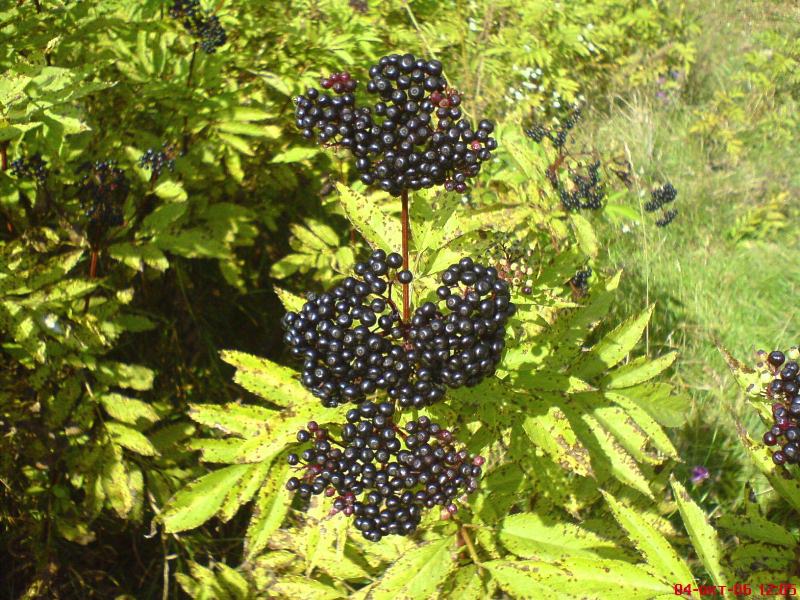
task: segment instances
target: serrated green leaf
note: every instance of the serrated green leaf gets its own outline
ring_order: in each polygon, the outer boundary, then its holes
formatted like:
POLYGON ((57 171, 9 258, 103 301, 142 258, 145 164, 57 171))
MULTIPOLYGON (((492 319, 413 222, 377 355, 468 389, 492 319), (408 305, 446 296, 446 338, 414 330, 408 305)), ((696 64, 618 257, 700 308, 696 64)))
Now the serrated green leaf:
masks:
POLYGON ((454 537, 445 537, 424 544, 402 555, 382 576, 366 596, 370 600, 414 600, 435 596, 456 565, 450 554, 454 544, 454 537))
POLYGON ((442 597, 447 599, 458 600, 480 600, 493 597, 491 591, 485 588, 481 575, 479 574, 477 565, 471 564, 465 566, 459 567, 455 574, 451 579, 452 583, 451 587, 445 591, 442 597))
POLYGON ((621 597, 628 599, 651 599, 659 595, 672 593, 672 582, 659 580, 637 565, 622 561, 577 556, 559 561, 517 561, 499 560, 483 563, 504 591, 514 598, 525 599, 606 598, 621 597))
POLYGON ((273 290, 276 294, 286 310, 296 312, 301 310, 306 301, 304 298, 277 286, 273 286, 273 290))
POLYGON ((758 514, 742 515, 735 515, 727 512, 717 519, 716 524, 718 528, 727 530, 730 534, 754 540, 787 548, 794 548, 797 544, 796 536, 779 524, 771 521, 758 514))
POLYGON ((159 421, 159 416, 153 408, 148 404, 140 400, 132 398, 115 393, 106 393, 96 396, 108 414, 115 419, 141 429, 147 428, 159 421))
POLYGON ((680 460, 678 453, 668 436, 657 422, 638 404, 623 395, 610 392, 606 392, 605 397, 617 404, 633 419, 636 424, 647 436, 650 443, 658 450, 674 460, 680 460))
POLYGON ((237 513, 241 506, 249 502, 261 487, 267 475, 270 465, 268 461, 251 464, 249 471, 239 479, 237 483, 232 486, 229 491, 218 514, 221 521, 227 522, 237 513))
POLYGON ((650 307, 638 315, 625 321, 603 337, 592 349, 577 361, 572 371, 574 375, 587 379, 603 372, 619 363, 636 345, 642 336, 651 316, 654 306, 650 307))
POLYGON ((142 230, 152 234, 157 234, 162 231, 166 230, 173 225, 185 214, 188 209, 188 205, 184 203, 166 203, 157 207, 148 215, 142 221, 142 230))
POLYGON ((279 164, 284 163, 290 163, 299 162, 313 158, 321 152, 317 147, 304 147, 294 146, 274 156, 270 162, 279 164))
MULTIPOLYGON (((163 180, 156 185, 154 192, 160 199, 170 202, 184 202, 187 200, 188 196, 181 183, 171 180, 163 180)), ((152 225, 154 218, 152 213, 148 217, 150 219, 149 223, 152 225)), ((148 223, 147 217, 145 223, 148 223)))
POLYGON ((621 367, 610 372, 603 381, 604 385, 607 389, 613 389, 624 388, 640 384, 654 378, 672 365, 677 357, 677 352, 674 351, 650 361, 645 357, 640 357, 621 367))
POLYGON ((723 347, 718 345, 717 348, 722 355, 734 376, 737 383, 748 395, 755 396, 761 392, 762 388, 759 372, 739 361, 734 357, 723 347))
POLYGON ((286 407, 301 403, 316 402, 314 398, 298 381, 296 372, 273 362, 240 352, 232 351, 222 351, 221 359, 237 368, 234 380, 250 391, 274 404, 286 407))
POLYGON ((534 558, 543 559, 582 555, 596 558, 599 554, 606 555, 615 549, 615 544, 598 536, 591 532, 569 522, 556 519, 545 514, 527 513, 521 513, 504 518, 499 533, 499 538, 502 544, 515 555, 524 558, 534 558))
POLYGON ((681 582, 689 582, 693 580, 693 575, 687 564, 677 553, 664 536, 649 523, 635 510, 626 506, 605 491, 601 491, 615 518, 648 563, 661 578, 668 581, 681 582))
POLYGON ((277 126, 272 126, 240 121, 226 121, 218 124, 217 127, 220 131, 231 134, 258 137, 262 137, 275 138, 277 133, 281 131, 277 126))
POLYGON ((348 597, 347 594, 314 579, 293 575, 282 575, 268 590, 282 598, 293 599, 307 598, 317 600, 331 600, 348 597))
POLYGON ((603 428, 614 436, 618 444, 635 459, 640 462, 657 463, 661 462, 652 452, 648 452, 648 447, 650 440, 647 434, 632 417, 629 413, 619 406, 612 404, 601 394, 583 394, 572 398, 579 402, 579 410, 589 411, 596 420, 602 424, 603 428))
POLYGON ((599 249, 599 245, 592 226, 590 222, 581 215, 573 213, 570 217, 578 244, 583 252, 588 256, 592 258, 596 257, 599 249))
POLYGON ((370 245, 375 249, 394 250, 399 249, 401 245, 401 228, 399 219, 384 212, 381 205, 373 200, 367 198, 342 184, 337 184, 337 188, 341 205, 348 219, 370 245))
POLYGON ((164 524, 166 533, 176 533, 198 527, 213 517, 222 506, 229 491, 250 469, 250 465, 232 465, 211 472, 193 481, 177 492, 167 503, 160 514, 158 519, 164 524))
POLYGON ((558 464, 567 471, 571 471, 586 477, 592 477, 593 473, 588 451, 578 440, 567 416, 562 409, 554 405, 548 406, 545 401, 535 400, 536 408, 526 408, 527 415, 524 419, 522 426, 531 441, 545 452, 558 464))
POLYGON ((140 391, 146 391, 152 388, 152 386, 155 374, 153 370, 143 366, 110 361, 106 361, 98 364, 95 374, 103 383, 123 388, 128 388, 140 391))
POLYGON ((126 519, 134 507, 134 500, 129 485, 128 473, 123 460, 121 448, 108 443, 105 450, 102 467, 102 485, 103 491, 111 506, 121 519, 126 519))
POLYGON ((691 399, 687 394, 673 393, 673 389, 669 384, 658 382, 641 384, 633 387, 616 390, 615 394, 622 396, 633 402, 643 409, 656 421, 661 425, 667 427, 679 427, 685 423, 691 404, 691 399))
POLYGON ((584 413, 580 416, 586 424, 587 430, 593 437, 604 458, 608 461, 608 466, 611 474, 623 483, 632 487, 650 498, 654 499, 647 480, 636 461, 624 448, 614 436, 602 426, 600 422, 592 415, 584 413))
POLYGON ((336 247, 340 245, 340 237, 332 227, 321 221, 309 218, 305 219, 304 223, 314 234, 317 237, 324 242, 327 246, 336 247))
POLYGON ((222 405, 210 404, 189 404, 188 416, 195 422, 230 435, 236 435, 247 439, 264 434, 269 430, 267 422, 275 416, 276 412, 259 406, 236 403, 227 403, 222 405))
POLYGON ((720 559, 722 554, 720 543, 715 530, 708 522, 706 514, 702 510, 689 495, 683 485, 671 474, 670 481, 675 499, 684 524, 694 547, 704 566, 717 586, 726 585, 726 577, 721 566, 720 559))
POLYGON ((218 574, 217 579, 222 588, 229 594, 232 599, 237 600, 247 600, 253 596, 246 578, 242 574, 223 563, 217 563, 218 574))
POLYGON ((144 456, 157 456, 159 453, 147 437, 137 430, 129 426, 122 423, 111 421, 106 422, 106 429, 114 442, 131 451, 144 456))
POLYGON ((536 372, 517 371, 513 375, 515 385, 522 386, 527 390, 533 392, 537 391, 558 392, 565 394, 570 394, 589 391, 596 389, 584 381, 571 375, 564 375, 544 369, 536 372))
POLYGON ((186 445, 187 450, 200 452, 200 460, 207 463, 230 464, 241 464, 241 458, 244 454, 244 447, 247 441, 241 438, 229 437, 231 438, 197 438, 189 440, 186 445))
POLYGON ((247 156, 254 156, 255 153, 249 143, 244 139, 234 134, 217 131, 217 137, 233 150, 238 152, 247 156))
POLYGON ((328 252, 330 249, 327 244, 310 230, 298 224, 290 226, 291 233, 302 242, 304 252, 308 249, 315 250, 321 252, 328 252))
POLYGON ((252 560, 265 549, 270 537, 281 525, 289 509, 293 495, 285 486, 289 476, 289 465, 284 461, 276 464, 271 468, 267 478, 258 494, 245 537, 244 546, 244 553, 247 560, 252 560))

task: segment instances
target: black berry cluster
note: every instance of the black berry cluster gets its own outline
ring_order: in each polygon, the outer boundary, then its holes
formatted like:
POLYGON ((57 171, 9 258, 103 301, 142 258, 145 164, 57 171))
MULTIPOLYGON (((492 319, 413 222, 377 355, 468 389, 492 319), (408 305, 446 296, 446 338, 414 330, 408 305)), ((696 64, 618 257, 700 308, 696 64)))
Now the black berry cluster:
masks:
POLYGON ((109 228, 122 225, 123 221, 122 207, 129 191, 129 183, 124 171, 118 167, 116 161, 98 161, 85 167, 88 171, 79 182, 79 196, 85 208, 85 215, 89 218, 87 233, 91 244, 95 247, 109 228))
POLYGON ((169 12, 170 16, 181 21, 185 29, 200 42, 201 49, 208 54, 212 54, 227 42, 227 35, 217 16, 201 7, 199 0, 175 0, 169 12))
POLYGON ((346 72, 322 79, 322 87, 334 91, 333 96, 312 88, 296 99, 296 124, 306 138, 311 139, 315 134, 319 142, 348 149, 356 159, 355 165, 364 184, 378 187, 395 196, 407 191, 442 185, 449 191, 464 193, 467 189, 467 180, 478 175, 482 163, 490 159, 497 142, 491 135, 495 126, 488 120, 480 121, 476 129, 462 116, 460 92, 448 86, 439 61, 418 59, 412 54, 395 54, 381 58, 369 71, 370 79, 366 86, 367 92, 381 97, 374 105, 358 107, 354 95, 355 83, 346 72), (346 75, 345 81, 334 78, 346 75))
POLYGON ((570 280, 570 284, 577 293, 581 294, 585 294, 588 289, 588 284, 589 280, 592 275, 592 270, 590 266, 577 272, 570 280))
POLYGON ((677 191, 670 182, 658 187, 651 191, 651 200, 643 205, 646 212, 655 212, 665 205, 674 201, 677 195, 677 191))
POLYGON ((46 163, 38 152, 27 158, 20 158, 11 162, 10 165, 12 172, 16 177, 34 180, 40 184, 44 183, 48 175, 49 171, 46 163))
POLYGON ((763 437, 764 443, 769 446, 780 446, 772 455, 774 463, 781 465, 787 463, 800 463, 800 377, 800 365, 794 360, 787 360, 783 352, 777 350, 770 353, 767 357, 767 366, 774 377, 767 387, 766 391, 767 397, 773 399, 772 411, 774 422, 770 430, 765 433, 763 437))
MULTIPOLYGON (((673 202, 677 195, 677 191, 671 183, 667 182, 661 186, 656 188, 651 191, 651 199, 644 206, 645 211, 652 212, 659 210, 666 205, 673 202)), ((655 221, 656 227, 666 227, 674 220, 678 213, 675 209, 663 211, 665 212, 655 221)))
POLYGON ((309 294, 301 311, 288 313, 283 317, 284 338, 293 356, 304 361, 301 381, 325 406, 334 407, 345 401, 360 403, 379 390, 384 390, 398 406, 421 408, 444 398, 444 386, 475 385, 486 376, 494 373, 504 346, 505 325, 515 309, 506 283, 498 278, 497 270, 476 264, 469 257, 448 268, 442 275, 442 284, 437 291, 439 303, 427 302, 417 308, 409 322, 403 321, 392 296, 401 284, 411 283, 413 276, 408 270, 402 270, 402 256, 377 249, 368 261, 356 264, 354 277, 347 277, 341 284, 322 294, 309 294))
POLYGON ((672 209, 664 212, 664 214, 655 221, 656 227, 665 227, 671 223, 674 220, 678 213, 677 209, 672 209))
POLYGON ((561 150, 566 144, 570 132, 574 127, 582 115, 582 109, 577 105, 573 105, 569 107, 569 113, 554 126, 548 127, 541 123, 535 122, 524 130, 527 136, 537 143, 541 143, 546 138, 550 141, 555 148, 561 150))
POLYGON ((435 379, 441 381, 450 387, 473 386, 495 372, 505 345, 505 334, 507 321, 515 313, 516 307, 510 300, 510 291, 507 282, 501 279, 496 269, 475 263, 471 258, 467 257, 447 268, 441 276, 442 285, 437 290, 439 304, 443 303, 448 311, 442 311, 440 306, 431 302, 424 303, 416 311, 412 319, 409 335, 425 366, 433 370, 435 379))
POLYGON ((368 11, 368 4, 366 0, 349 0, 349 6, 355 11, 363 14, 368 11))
POLYGON ((138 163, 141 168, 150 169, 152 179, 155 180, 159 178, 164 169, 174 172, 176 151, 174 147, 165 142, 162 146, 162 150, 156 150, 152 148, 148 148, 139 159, 138 163))
POLYGON ((598 159, 588 165, 585 172, 581 172, 577 169, 569 169, 569 176, 570 184, 564 184, 559 178, 554 169, 548 169, 548 178, 551 184, 558 194, 563 207, 566 211, 593 210, 601 209, 606 191, 600 180, 600 168, 601 164, 598 159))
POLYGON ((424 416, 409 422, 401 429, 395 422, 395 407, 389 402, 378 403, 366 402, 348 412, 338 440, 312 420, 297 435, 297 440, 306 447, 288 456, 288 463, 302 472, 287 481, 286 488, 304 498, 319 495, 334 497, 332 514, 340 512, 353 517, 355 526, 367 540, 376 542, 386 535, 409 535, 415 531, 426 508, 443 507, 442 516, 448 517, 457 511, 456 500, 477 489, 484 459, 457 448, 452 433, 424 416))

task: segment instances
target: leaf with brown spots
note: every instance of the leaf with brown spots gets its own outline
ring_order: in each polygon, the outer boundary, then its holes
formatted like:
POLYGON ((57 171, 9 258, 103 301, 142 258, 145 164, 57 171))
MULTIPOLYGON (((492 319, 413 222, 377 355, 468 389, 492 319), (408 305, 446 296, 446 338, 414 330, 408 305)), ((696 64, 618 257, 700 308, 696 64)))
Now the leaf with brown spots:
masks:
POLYGON ((670 480, 674 497, 683 521, 694 548, 716 586, 726 585, 727 578, 720 561, 722 554, 721 546, 715 529, 710 525, 706 514, 695 502, 687 492, 685 488, 672 474, 670 480))

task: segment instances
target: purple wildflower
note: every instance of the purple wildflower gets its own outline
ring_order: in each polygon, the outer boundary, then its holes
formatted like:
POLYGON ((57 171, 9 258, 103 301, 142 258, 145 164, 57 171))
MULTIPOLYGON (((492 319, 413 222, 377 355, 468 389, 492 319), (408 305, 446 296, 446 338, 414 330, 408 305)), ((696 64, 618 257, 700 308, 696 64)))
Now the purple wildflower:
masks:
POLYGON ((709 478, 709 471, 706 467, 702 466, 695 466, 692 470, 691 482, 695 485, 699 485, 704 481, 709 478))

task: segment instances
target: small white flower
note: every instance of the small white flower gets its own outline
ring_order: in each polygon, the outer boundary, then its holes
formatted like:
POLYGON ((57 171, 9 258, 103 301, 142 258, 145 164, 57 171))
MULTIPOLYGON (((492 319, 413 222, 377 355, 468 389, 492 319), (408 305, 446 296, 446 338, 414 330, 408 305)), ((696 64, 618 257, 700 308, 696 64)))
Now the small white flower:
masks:
POLYGON ((58 317, 54 314, 50 313, 42 318, 42 324, 48 329, 54 333, 59 334, 63 334, 65 329, 61 326, 58 321, 58 317))
POLYGON ((631 230, 628 224, 623 224, 621 228, 622 233, 626 234, 631 232, 631 230))

